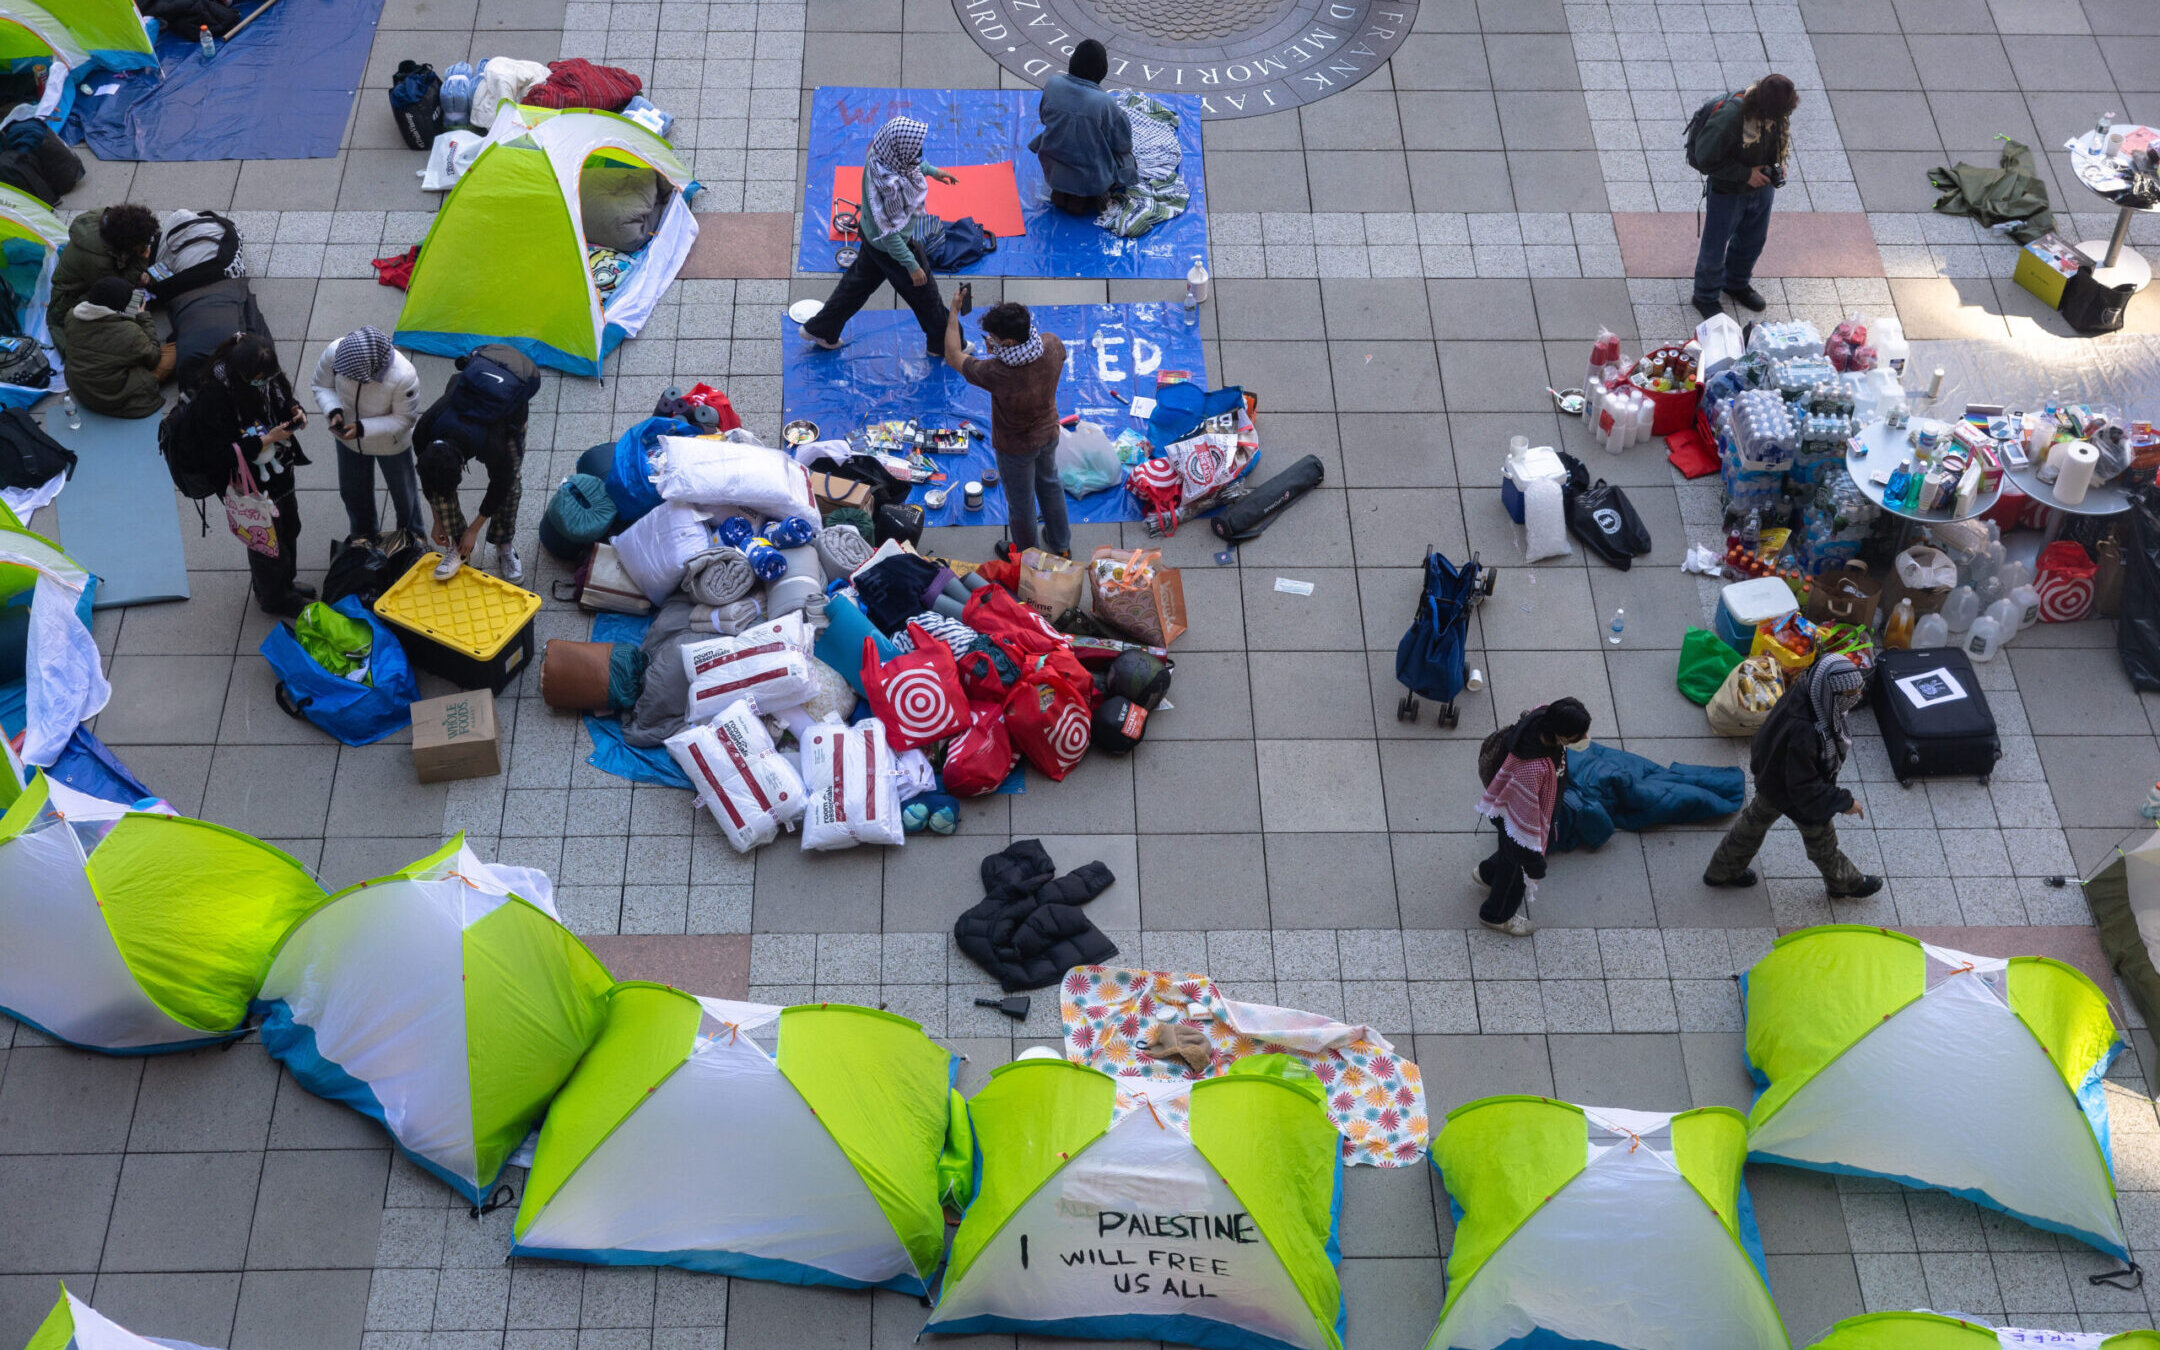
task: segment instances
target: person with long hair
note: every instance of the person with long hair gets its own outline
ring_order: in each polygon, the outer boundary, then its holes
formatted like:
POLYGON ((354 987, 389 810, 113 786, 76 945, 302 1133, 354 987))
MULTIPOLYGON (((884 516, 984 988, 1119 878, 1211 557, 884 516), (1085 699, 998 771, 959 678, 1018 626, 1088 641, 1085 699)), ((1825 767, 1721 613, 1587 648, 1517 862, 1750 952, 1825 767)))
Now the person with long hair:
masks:
POLYGON ((1526 909, 1546 871, 1546 859, 1566 772, 1566 751, 1586 742, 1592 718, 1580 699, 1565 697, 1527 712, 1511 727, 1500 731, 1505 752, 1475 809, 1492 822, 1499 835, 1494 853, 1473 867, 1471 880, 1489 892, 1478 913, 1481 924, 1512 937, 1527 937, 1536 931, 1526 909))
POLYGON ((1042 127, 1027 147, 1036 152, 1054 206, 1069 214, 1092 218, 1102 211, 1110 195, 1139 182, 1139 171, 1134 153, 1131 121, 1102 83, 1109 73, 1108 53, 1101 42, 1087 38, 1076 45, 1065 73, 1053 75, 1045 85, 1038 108, 1042 127))
POLYGON ((242 332, 225 339, 212 354, 190 397, 189 424, 202 439, 235 447, 231 486, 237 492, 242 486, 241 458, 259 490, 275 508, 275 556, 250 549, 247 554, 257 604, 267 613, 292 618, 317 594, 314 588, 296 579, 300 523, 294 469, 310 462, 296 438, 308 418, 281 366, 273 343, 260 335, 242 332))
POLYGON ((1791 147, 1790 119, 1800 99, 1791 79, 1772 73, 1740 92, 1711 103, 1692 143, 1693 159, 1705 176, 1703 221, 1691 303, 1706 319, 1722 312, 1721 294, 1751 312, 1763 312, 1768 302, 1752 285, 1752 271, 1764 247, 1778 187, 1783 184, 1791 147))
POLYGON ((930 178, 949 184, 958 181, 922 158, 928 127, 916 118, 896 117, 881 125, 870 143, 859 191, 859 250, 819 313, 801 327, 806 340, 824 350, 838 350, 843 328, 881 286, 888 283, 913 312, 924 334, 927 355, 941 357, 947 315, 945 303, 931 279, 929 257, 919 237, 930 178))

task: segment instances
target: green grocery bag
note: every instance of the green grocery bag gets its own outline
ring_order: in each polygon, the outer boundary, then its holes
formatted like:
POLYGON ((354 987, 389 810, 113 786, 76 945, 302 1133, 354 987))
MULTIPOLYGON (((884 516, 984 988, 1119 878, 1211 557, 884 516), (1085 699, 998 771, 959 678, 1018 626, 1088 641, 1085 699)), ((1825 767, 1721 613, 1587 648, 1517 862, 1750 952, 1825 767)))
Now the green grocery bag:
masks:
POLYGON ((1676 682, 1679 692, 1697 705, 1707 705, 1730 673, 1744 657, 1713 631, 1691 627, 1684 637, 1678 660, 1676 682))

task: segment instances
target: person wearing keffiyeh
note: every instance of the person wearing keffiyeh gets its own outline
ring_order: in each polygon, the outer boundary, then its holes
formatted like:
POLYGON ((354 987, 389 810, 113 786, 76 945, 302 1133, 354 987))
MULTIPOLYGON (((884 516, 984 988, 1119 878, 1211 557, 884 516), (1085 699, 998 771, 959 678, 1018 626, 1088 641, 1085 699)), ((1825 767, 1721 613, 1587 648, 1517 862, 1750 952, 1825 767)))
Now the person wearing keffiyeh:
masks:
POLYGON ((923 329, 928 355, 938 357, 946 320, 945 303, 930 279, 930 261, 919 236, 930 178, 949 184, 958 180, 921 158, 928 127, 914 118, 895 117, 881 126, 870 142, 858 196, 858 254, 840 279, 821 311, 801 328, 807 341, 823 350, 837 350, 843 328, 881 286, 888 283, 909 306, 923 329))
POLYGON ((1565 750, 1586 740, 1592 719, 1581 701, 1569 696, 1530 711, 1504 732, 1506 753, 1475 808, 1495 825, 1499 840, 1494 853, 1471 870, 1474 883, 1489 889, 1478 915, 1483 926, 1519 938, 1536 931, 1525 910, 1546 870, 1546 853, 1565 775, 1565 750))
POLYGON ((1840 849, 1834 820, 1839 814, 1861 817, 1862 809, 1850 791, 1838 786, 1837 777, 1851 746, 1846 720, 1865 690, 1865 676, 1846 656, 1826 654, 1803 676, 1794 678, 1753 739, 1750 753, 1756 793, 1719 843, 1702 878, 1711 887, 1751 887, 1759 880, 1750 865, 1771 826, 1782 816, 1793 821, 1831 899, 1855 899, 1874 894, 1883 885, 1880 877, 1863 874, 1840 849))
POLYGON ((1011 546, 1017 551, 1037 547, 1036 516, 1041 511, 1044 545, 1052 552, 1070 557, 1071 535, 1066 500, 1056 461, 1060 433, 1057 392, 1067 358, 1060 337, 1039 332, 1026 305, 1006 301, 985 312, 980 323, 989 360, 969 356, 957 311, 950 311, 944 338, 943 360, 968 382, 989 392, 992 406, 991 441, 1007 503, 1011 546))
POLYGON ((376 534, 378 526, 375 465, 380 464, 384 482, 388 485, 398 528, 418 536, 422 526, 421 494, 411 436, 420 414, 418 373, 411 361, 397 351, 388 335, 370 325, 348 334, 327 345, 318 358, 311 380, 313 396, 336 442, 340 494, 348 516, 348 537, 376 534))

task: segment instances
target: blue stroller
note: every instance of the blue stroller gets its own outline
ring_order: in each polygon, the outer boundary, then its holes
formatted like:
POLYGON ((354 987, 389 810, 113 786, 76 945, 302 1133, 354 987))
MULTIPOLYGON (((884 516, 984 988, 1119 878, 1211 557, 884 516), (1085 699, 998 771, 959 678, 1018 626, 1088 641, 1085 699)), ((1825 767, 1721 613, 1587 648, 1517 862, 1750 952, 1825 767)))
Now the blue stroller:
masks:
POLYGON ((1466 683, 1465 633, 1469 616, 1495 589, 1496 573, 1483 567, 1476 553, 1459 569, 1435 549, 1425 557, 1423 589, 1410 627, 1397 646, 1396 678, 1407 689, 1396 710, 1398 721, 1409 723, 1417 721, 1420 695, 1438 702, 1437 723, 1444 728, 1454 728, 1460 721, 1454 701, 1466 683))

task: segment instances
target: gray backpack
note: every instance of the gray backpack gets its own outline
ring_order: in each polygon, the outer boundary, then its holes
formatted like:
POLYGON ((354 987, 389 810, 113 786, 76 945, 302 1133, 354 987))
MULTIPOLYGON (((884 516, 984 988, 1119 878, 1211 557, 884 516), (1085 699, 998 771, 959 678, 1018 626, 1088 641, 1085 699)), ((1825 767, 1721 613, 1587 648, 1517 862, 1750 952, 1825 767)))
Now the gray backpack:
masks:
POLYGON ((27 336, 0 337, 0 384, 39 390, 44 390, 50 385, 54 372, 38 342, 27 336))

